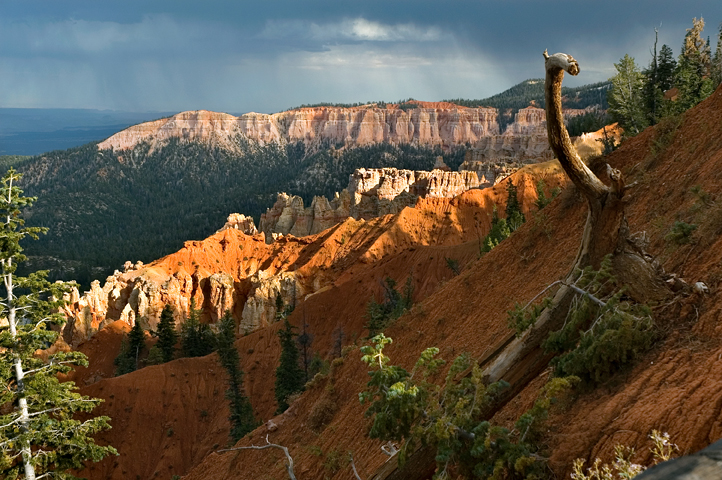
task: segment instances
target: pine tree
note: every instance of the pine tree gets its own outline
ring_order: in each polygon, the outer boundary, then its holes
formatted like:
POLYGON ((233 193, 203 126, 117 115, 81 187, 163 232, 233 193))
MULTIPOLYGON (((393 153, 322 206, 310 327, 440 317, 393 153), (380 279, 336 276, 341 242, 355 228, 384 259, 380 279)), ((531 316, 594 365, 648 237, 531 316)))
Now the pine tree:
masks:
MULTIPOLYGON (((403 292, 399 292, 396 288, 396 281, 387 276, 382 284, 384 291, 384 298, 382 303, 378 303, 373 297, 368 303, 366 317, 368 321, 365 326, 369 331, 369 338, 370 338, 381 332, 390 324, 397 319, 407 310, 413 305, 413 279, 411 274, 406 280, 403 292)), ((343 333, 341 329, 339 341, 339 351, 341 348, 341 343, 343 339, 343 333)))
POLYGON ((506 222, 511 232, 513 232, 525 222, 525 217, 522 212, 520 203, 517 194, 517 188, 510 179, 507 188, 508 195, 506 209, 506 222))
MULTIPOLYGON (((312 353, 311 346, 313 342, 314 336, 307 331, 308 325, 304 320, 302 333, 298 336, 296 340, 299 347, 300 348, 301 362, 304 372, 305 382, 309 381, 311 376, 309 368, 312 361, 312 353)), ((305 312, 305 304, 304 306, 304 314, 305 312)))
POLYGON ((713 92, 713 80, 709 78, 711 63, 711 54, 708 43, 702 37, 704 22, 703 17, 698 20, 694 17, 692 29, 688 29, 679 59, 675 76, 675 85, 680 92, 675 107, 675 112, 680 113, 692 107, 703 100, 713 92))
POLYGON ((722 83, 722 23, 720 23, 718 36, 716 48, 714 56, 712 60, 711 71, 711 77, 713 84, 715 88, 722 83))
POLYGON ((258 425, 254 417, 252 408, 248 397, 243 394, 243 372, 240 366, 240 360, 238 352, 234 345, 235 337, 235 321, 228 310, 221 320, 220 329, 217 339, 217 352, 221 364, 227 372, 227 390, 225 395, 230 403, 230 415, 229 419, 231 426, 230 435, 234 443, 251 431, 258 425))
POLYGON ((31 206, 36 199, 21 196, 22 192, 15 184, 20 176, 11 168, 2 179, 0 190, 0 214, 3 220, 0 237, 0 266, 4 288, 3 296, 0 300, 0 316, 7 319, 7 325, 0 328, 0 377, 4 383, 0 395, 0 405, 4 406, 0 415, 0 478, 23 478, 30 480, 46 476, 65 479, 75 478, 68 470, 81 470, 87 461, 97 461, 109 454, 118 454, 113 447, 96 445, 91 435, 101 430, 110 428, 108 417, 91 417, 83 421, 74 418, 75 412, 91 412, 101 400, 79 395, 73 382, 60 382, 57 374, 69 372, 74 364, 87 366, 87 358, 81 352, 59 352, 44 360, 34 353, 54 343, 59 333, 49 330, 48 325, 61 323, 63 314, 57 313, 64 303, 63 294, 70 290, 68 284, 48 282, 45 271, 34 272, 25 277, 15 276, 17 265, 25 260, 20 242, 27 237, 37 239, 39 233, 44 233, 47 229, 25 226, 20 210, 31 206))
POLYGON ((499 218, 496 206, 494 204, 492 215, 491 229, 484 239, 483 241, 482 252, 486 253, 498 245, 502 241, 510 236, 512 233, 505 218, 499 218))
POLYGON ((157 331, 158 341, 156 345, 160 350, 162 354, 162 358, 163 362, 169 362, 174 358, 175 346, 178 340, 178 335, 175 329, 175 324, 172 307, 167 303, 161 313, 160 320, 157 331))
POLYGON ((278 321, 284 318, 285 318, 285 311, 283 299, 281 293, 279 292, 276 297, 275 302, 276 311, 274 317, 276 322, 277 321, 278 321))
POLYGON ((611 78, 612 86, 608 93, 609 112, 613 119, 618 122, 628 135, 635 135, 642 131, 647 125, 647 119, 645 114, 643 93, 644 83, 644 77, 637 66, 633 58, 626 54, 619 62, 614 64, 618 74, 611 78))
POLYGON ((136 321, 128 336, 129 344, 129 354, 133 361, 135 371, 139 366, 139 356, 145 348, 145 333, 141 326, 139 321, 136 321))
POLYGON ((674 58, 673 51, 668 45, 663 44, 658 55, 657 66, 657 80, 659 88, 664 92, 674 87, 674 76, 677 63, 674 58))
POLYGON ((660 114, 660 110, 663 99, 663 92, 659 84, 659 58, 657 53, 658 33, 658 28, 655 28, 655 38, 652 55, 652 61, 648 68, 642 71, 645 79, 643 93, 645 106, 647 110, 647 117, 650 125, 655 125, 658 121, 660 114))
POLYGON ((182 354, 186 357, 196 357, 208 355, 214 351, 215 347, 215 337, 208 324, 201 323, 200 318, 202 310, 196 308, 195 299, 191 297, 191 303, 188 317, 181 327, 181 333, 180 337, 182 354))
POLYGON ((282 350, 278 368, 276 369, 275 396, 277 401, 278 407, 277 413, 282 413, 289 407, 288 400, 290 396, 303 390, 304 382, 304 373, 299 364, 299 352, 295 340, 296 334, 293 332, 294 328, 290 323, 287 318, 284 318, 284 328, 278 331, 282 350))
POLYGON ((114 362, 116 366, 116 375, 119 376, 135 371, 139 368, 139 357, 145 346, 145 335, 140 323, 136 321, 127 338, 123 340, 120 351, 114 362))

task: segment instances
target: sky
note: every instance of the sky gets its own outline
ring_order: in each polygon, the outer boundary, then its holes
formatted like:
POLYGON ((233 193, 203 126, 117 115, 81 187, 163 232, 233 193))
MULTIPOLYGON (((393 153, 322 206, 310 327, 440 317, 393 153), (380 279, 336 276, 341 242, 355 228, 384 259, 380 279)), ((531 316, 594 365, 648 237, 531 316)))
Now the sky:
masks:
POLYGON ((430 101, 453 98, 484 99, 526 79, 544 76, 542 51, 571 53, 579 62, 582 71, 577 78, 566 77, 565 85, 574 86, 606 80, 615 73, 613 64, 628 53, 642 66, 649 64, 656 26, 659 31, 659 45, 668 44, 678 56, 686 29, 691 27, 693 17, 704 17, 714 51, 722 18, 722 0, 629 0, 623 1, 489 0, 341 0, 319 1, 293 0, 120 0, 0 0, 0 108, 84 108, 144 112, 206 109, 232 113, 255 112, 272 113, 303 104, 325 102, 346 103, 413 98, 430 101))

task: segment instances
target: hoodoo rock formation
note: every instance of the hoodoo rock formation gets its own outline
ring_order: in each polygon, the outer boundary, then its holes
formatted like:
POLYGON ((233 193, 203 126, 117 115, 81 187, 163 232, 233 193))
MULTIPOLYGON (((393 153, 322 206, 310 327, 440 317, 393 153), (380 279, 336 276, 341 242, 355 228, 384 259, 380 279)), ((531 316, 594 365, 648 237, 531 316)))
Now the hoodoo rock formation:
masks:
POLYGON ((303 199, 297 196, 292 196, 279 192, 276 203, 262 215, 259 224, 259 230, 266 235, 266 240, 270 242, 274 238, 274 234, 291 235, 299 237, 318 233, 343 221, 350 216, 350 199, 347 189, 343 191, 330 201, 322 196, 314 196, 310 207, 304 208, 303 199))
POLYGON ((479 181, 476 173, 467 171, 453 172, 441 170, 423 171, 400 170, 395 168, 385 168, 381 169, 358 169, 350 177, 348 191, 351 198, 351 215, 357 219, 367 219, 391 213, 397 213, 407 206, 414 206, 418 198, 452 198, 466 191, 479 186, 479 181))
MULTIPOLYGON (((339 193, 330 201, 324 197, 314 196, 310 207, 305 208, 302 197, 279 192, 276 203, 261 216, 259 230, 265 234, 267 243, 281 235, 291 235, 299 237, 318 233, 340 223, 349 217, 366 220, 388 214, 400 212, 404 207, 413 207, 419 198, 452 198, 480 185, 476 172, 465 171, 455 172, 439 169, 428 171, 415 171, 392 168, 370 169, 356 169, 350 177, 348 187, 339 193)), ((249 218, 239 214, 232 214, 223 228, 239 228, 247 233, 255 231, 254 225, 248 225, 249 218), (244 227, 235 227, 240 222, 244 227)))
POLYGON ((258 233, 252 217, 243 214, 237 213, 233 213, 228 216, 226 223, 219 231, 231 228, 241 231, 247 235, 251 235, 252 236, 258 233))
MULTIPOLYGON (((123 272, 117 271, 102 285, 96 280, 82 296, 75 290, 69 295, 68 320, 63 329, 64 340, 75 347, 118 319, 130 327, 138 321, 145 330, 156 330, 162 308, 168 303, 173 309, 177 326, 186 318, 192 299, 203 312, 203 321, 214 323, 229 309, 232 313, 242 334, 269 326, 277 317, 276 299, 280 295, 284 306, 291 306, 310 295, 332 287, 342 271, 337 264, 372 263, 394 251, 400 251, 411 245, 450 244, 478 239, 479 232, 489 228, 494 203, 504 204, 506 198, 505 185, 485 190, 467 190, 477 180, 474 172, 419 172, 382 169, 377 171, 362 170, 355 180, 354 195, 360 198, 356 205, 361 220, 350 218, 351 196, 346 190, 329 203, 324 197, 316 197, 311 207, 304 209, 302 199, 282 194, 261 220, 261 234, 248 235, 255 230, 251 220, 240 215, 231 215, 225 228, 203 241, 188 241, 180 251, 149 264, 127 262, 123 272), (404 205, 396 205, 397 214, 380 217, 371 211, 385 202, 389 210, 394 200, 387 200, 394 195, 399 198, 413 197, 416 208, 404 210, 404 205), (449 222, 449 209, 459 210, 459 225, 449 222), (395 231, 413 227, 413 236, 395 231), (408 226, 418 222, 434 226, 426 228, 408 226), (404 226, 393 226, 403 218, 404 226), (275 242, 266 243, 267 238, 278 238, 275 242), (453 198, 455 192, 466 192, 453 198), (308 228, 319 231, 308 234, 308 228)), ((536 198, 535 178, 554 176, 559 167, 552 166, 543 170, 535 165, 536 170, 519 173, 520 197, 527 212, 536 198)))

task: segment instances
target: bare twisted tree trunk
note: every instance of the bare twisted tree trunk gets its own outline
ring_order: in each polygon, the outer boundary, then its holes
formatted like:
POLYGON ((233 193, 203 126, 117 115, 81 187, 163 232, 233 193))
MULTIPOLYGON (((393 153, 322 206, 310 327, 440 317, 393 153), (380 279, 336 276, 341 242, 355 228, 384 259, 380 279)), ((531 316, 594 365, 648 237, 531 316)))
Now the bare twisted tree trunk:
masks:
MULTIPOLYGON (((498 349, 498 354, 488 362, 485 368, 485 378, 489 383, 504 380, 511 385, 485 415, 489 419, 546 368, 553 355, 546 353, 541 345, 550 333, 562 327, 574 297, 578 293, 573 286, 581 270, 588 266, 598 269, 605 256, 611 255, 614 273, 619 282, 625 285, 630 296, 640 302, 662 299, 670 293, 654 265, 649 261, 643 250, 630 236, 625 216, 623 197, 627 188, 621 172, 607 165, 606 170, 610 185, 602 182, 581 159, 572 143, 563 121, 561 90, 564 71, 576 76, 580 71, 578 63, 572 56, 562 53, 551 55, 544 51, 546 74, 545 95, 548 141, 568 177, 585 198, 588 205, 588 214, 578 252, 572 268, 553 298, 551 305, 542 312, 533 326, 518 337, 510 334, 498 349)), ((404 468, 373 476, 373 480, 412 479, 421 480, 425 477, 416 472, 427 471, 434 462, 434 451, 428 447, 418 451, 409 458, 404 468)))

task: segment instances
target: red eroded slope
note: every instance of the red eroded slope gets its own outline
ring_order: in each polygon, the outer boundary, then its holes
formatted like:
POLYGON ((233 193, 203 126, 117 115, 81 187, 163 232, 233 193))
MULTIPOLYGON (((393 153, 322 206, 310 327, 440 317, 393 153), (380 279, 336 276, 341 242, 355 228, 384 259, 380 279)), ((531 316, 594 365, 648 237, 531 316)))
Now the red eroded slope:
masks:
MULTIPOLYGON (((551 464, 561 479, 568 474, 573 458, 601 455, 610 461, 613 444, 622 442, 638 446, 636 461, 649 460, 643 440, 652 428, 668 431, 684 453, 698 449, 722 436, 722 360, 722 297, 718 294, 722 279, 722 182, 722 89, 686 115, 680 128, 663 141, 665 124, 628 141, 607 160, 625 173, 629 182, 640 182, 627 196, 630 230, 648 232, 652 249, 669 270, 680 272, 688 281, 705 281, 712 295, 691 296, 654 310, 666 337, 631 370, 589 393, 579 395, 569 409, 553 416, 548 442, 552 453, 551 464), (677 246, 664 239, 677 219, 699 225, 691 244, 677 246)), ((436 344, 447 359, 463 350, 481 357, 508 334, 505 311, 516 301, 527 301, 552 281, 564 275, 573 261, 587 209, 570 187, 548 209, 483 258, 468 263, 464 271, 435 290, 385 332, 396 341, 387 351, 393 361, 409 367, 424 347, 436 344)), ((363 479, 385 461, 378 442, 367 439, 368 422, 356 397, 367 379, 357 351, 351 351, 331 376, 332 388, 322 385, 304 394, 287 413, 275 420, 280 426, 269 434, 272 441, 288 446, 296 462, 298 478, 350 478, 349 466, 332 460, 351 450, 363 479), (318 433, 310 428, 317 406, 336 404, 332 422, 318 433)), ((285 478, 282 456, 275 451, 239 451, 211 455, 185 478, 285 478)), ((317 294, 306 302, 306 317, 323 317, 329 325, 341 318, 355 325, 362 321, 364 286, 374 271, 336 285, 337 290, 317 294)), ((500 420, 514 417, 529 406, 542 379, 538 379, 499 415, 500 420)), ((238 445, 262 444, 268 431, 262 426, 238 445)), ((403 278, 403 272, 396 269, 396 278, 403 278)))
MULTIPOLYGON (((424 347, 436 345, 447 360, 464 351, 483 358, 509 335, 505 313, 516 302, 526 302, 547 285, 565 274, 575 258, 587 207, 572 187, 495 249, 478 260, 478 224, 488 220, 493 201, 505 198, 503 184, 490 191, 469 192, 451 201, 423 200, 415 208, 368 222, 349 221, 311 238, 286 240, 270 247, 263 261, 277 269, 314 269, 330 280, 328 287, 300 302, 290 318, 296 326, 306 322, 314 338, 313 348, 329 359, 339 331, 343 329, 345 346, 362 343, 365 303, 380 292, 379 282, 387 275, 401 282, 412 273, 417 304, 385 332, 395 340, 386 352, 394 362, 410 368, 424 347), (458 259, 464 270, 456 277, 446 265, 446 258, 458 259)), ((621 441, 638 447, 637 461, 648 460, 643 440, 652 428, 668 431, 684 452, 699 449, 722 435, 722 341, 722 297, 718 294, 722 279, 722 173, 722 89, 686 115, 678 129, 661 125, 630 140, 605 160, 623 171, 629 183, 639 182, 627 195, 630 230, 648 232, 650 248, 669 271, 677 272, 690 282, 705 281, 712 294, 686 297, 654 310, 664 338, 633 368, 591 392, 578 395, 567 409, 552 416, 547 442, 552 453, 550 464, 560 478, 567 476, 573 458, 601 455, 609 461, 614 444, 621 441), (689 244, 677 245, 664 238, 676 220, 699 225, 689 244)), ((227 437, 227 408, 222 397, 223 382, 213 355, 200 359, 183 359, 84 387, 83 391, 109 399, 99 410, 112 416, 118 427, 102 437, 121 449, 121 457, 102 462, 95 471, 85 473, 93 478, 163 478, 188 472, 186 479, 229 479, 286 478, 282 454, 274 450, 209 453, 223 447, 227 437)), ((273 381, 279 353, 276 324, 236 340, 246 374, 245 385, 258 419, 274 419, 239 442, 238 446, 264 443, 266 437, 291 449, 299 479, 352 477, 345 456, 351 450, 362 478, 370 476, 386 459, 378 441, 367 438, 369 423, 357 398, 368 378, 357 348, 349 347, 326 379, 319 380, 282 415, 274 417, 273 381)), ((530 406, 547 373, 536 380, 496 418, 506 423, 530 406)), ((195 253, 209 260, 193 260, 211 271, 215 263, 225 261, 219 251, 222 238, 217 235, 197 244, 195 253)), ((519 177, 522 198, 531 199, 536 176, 519 177)), ((170 256, 153 265, 171 270, 178 261, 170 256)))
MULTIPOLYGON (((308 281, 327 286, 299 304, 290 319, 297 326, 305 320, 314 339, 313 348, 330 360, 340 331, 343 335, 343 346, 364 337, 365 306, 371 296, 380 294, 382 280, 388 275, 402 284, 408 276, 412 276, 417 300, 426 298, 455 277, 447 264, 447 258, 457 260, 462 267, 476 260, 479 249, 479 237, 488 231, 494 203, 503 214, 507 184, 500 184, 492 189, 470 191, 452 200, 429 199, 420 201, 417 208, 408 208, 397 214, 366 221, 349 220, 315 236, 301 238, 285 237, 270 245, 234 230, 226 230, 200 242, 187 242, 182 250, 143 267, 142 275, 160 281, 178 271, 191 272, 197 270, 203 277, 219 271, 229 273, 241 284, 248 271, 259 267, 271 273, 296 270, 308 281)), ((90 357, 91 369, 77 372, 76 379, 83 393, 106 399, 96 412, 113 418, 113 429, 100 435, 100 439, 117 447, 121 453, 120 457, 105 460, 83 473, 91 478, 166 478, 174 474, 185 474, 211 451, 226 445, 228 432, 224 377, 213 354, 202 359, 182 359, 111 379, 122 333, 116 322, 80 347, 90 357)), ((247 391, 258 419, 269 420, 276 409, 273 387, 280 350, 276 333, 279 323, 237 339, 236 345, 241 355, 247 391)), ((519 198, 527 211, 536 198, 535 185, 537 179, 544 177, 550 189, 561 182, 559 166, 550 165, 530 167, 517 173, 513 180, 519 187, 519 198)), ((358 405, 347 400, 357 395, 356 376, 350 376, 346 389, 341 389, 343 408, 358 409, 358 405)), ((277 423, 283 423, 296 411, 295 407, 277 423)), ((450 321, 446 327, 450 335, 455 329, 450 321)))

